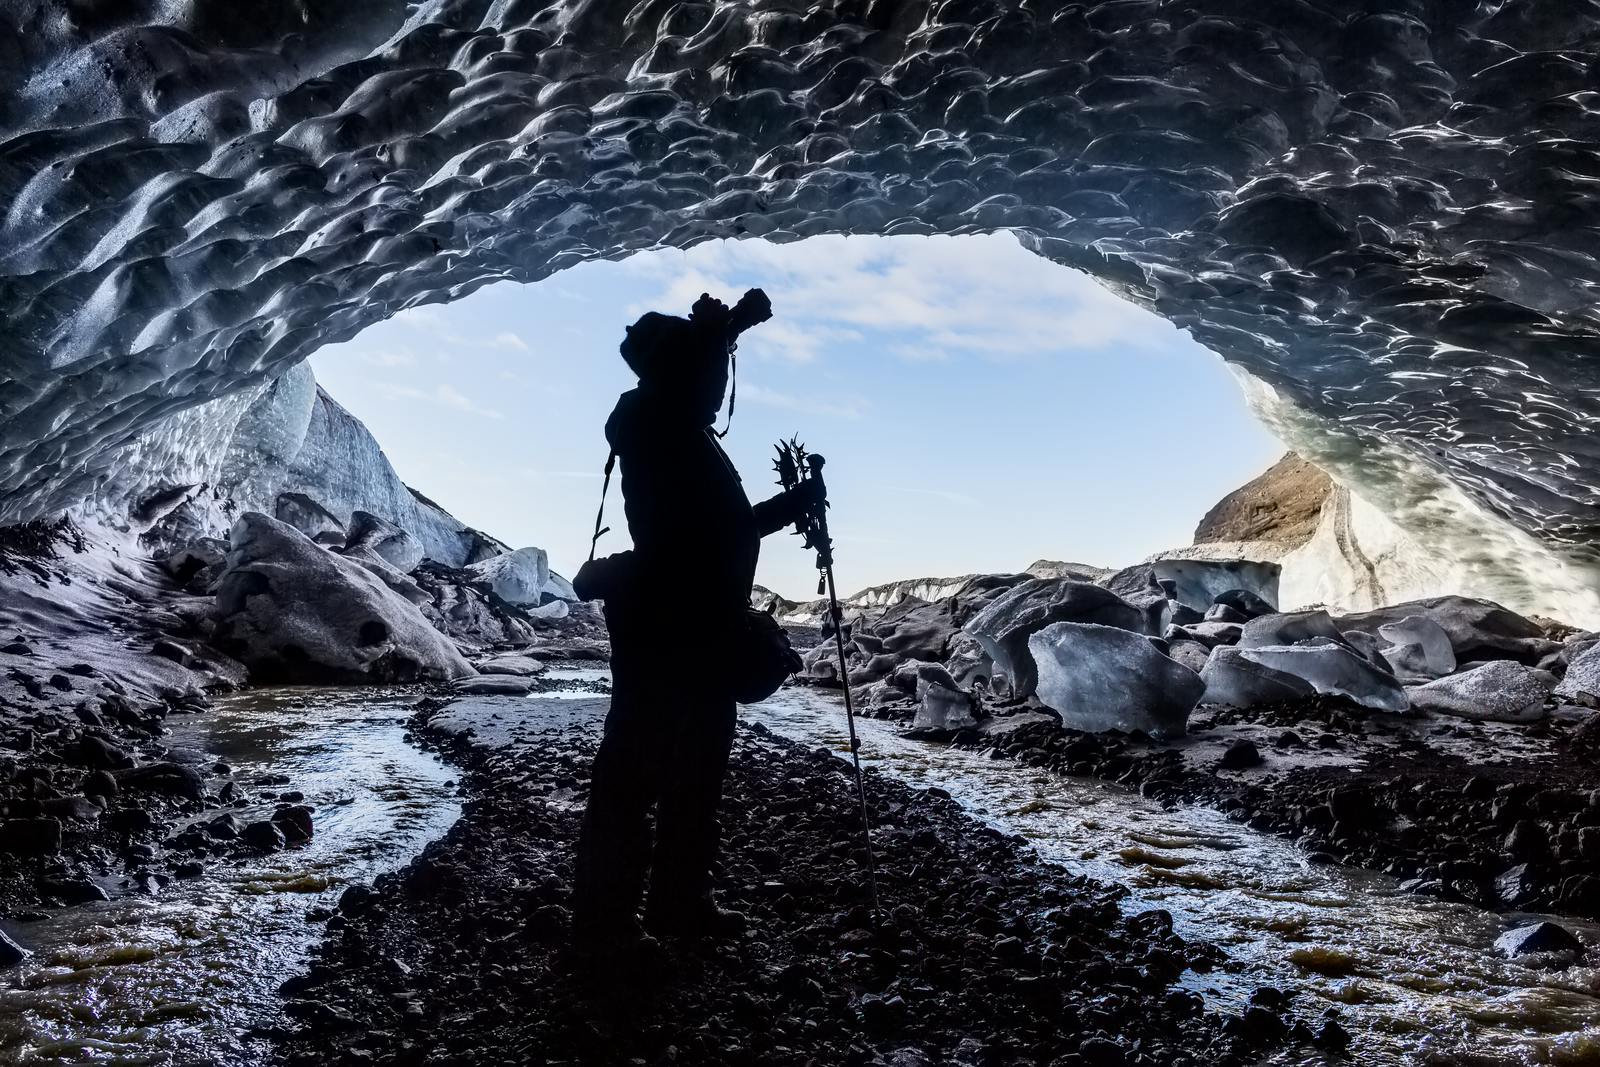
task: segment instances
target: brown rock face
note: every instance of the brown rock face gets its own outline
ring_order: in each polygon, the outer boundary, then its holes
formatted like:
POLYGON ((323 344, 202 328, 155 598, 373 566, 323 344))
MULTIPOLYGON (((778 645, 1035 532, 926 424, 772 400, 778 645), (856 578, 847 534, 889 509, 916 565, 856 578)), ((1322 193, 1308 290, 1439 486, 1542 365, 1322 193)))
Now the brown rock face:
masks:
POLYGON ((1291 452, 1264 473, 1225 497, 1207 513, 1198 525, 1194 537, 1194 543, 1257 540, 1274 541, 1297 547, 1307 542, 1316 530, 1324 503, 1333 487, 1331 479, 1320 469, 1291 452))

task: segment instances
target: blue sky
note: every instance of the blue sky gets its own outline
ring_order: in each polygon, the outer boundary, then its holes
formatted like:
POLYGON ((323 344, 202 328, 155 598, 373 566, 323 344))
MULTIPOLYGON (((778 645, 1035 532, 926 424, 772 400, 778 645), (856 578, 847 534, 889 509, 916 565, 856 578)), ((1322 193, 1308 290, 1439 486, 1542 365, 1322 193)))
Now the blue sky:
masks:
MULTIPOLYGON (((499 284, 452 304, 414 308, 312 357, 317 376, 327 390, 368 425, 403 478, 463 520, 512 544, 545 546, 555 569, 570 576, 586 555, 606 452, 602 428, 618 394, 635 383, 616 350, 625 326, 647 309, 683 314, 702 290, 731 301, 757 284, 771 295, 775 319, 746 335, 739 349, 738 406, 727 446, 753 500, 771 493, 771 445, 794 433, 827 458, 839 584, 846 590, 900 578, 1020 569, 1040 557, 1117 567, 1190 540, 1195 523, 1214 502, 1273 463, 1283 449, 1247 412, 1238 387, 1220 360, 1164 321, 1112 295, 1088 277, 1031 255, 1008 234, 967 237, 819 237, 792 244, 721 241, 573 267, 537 285, 499 284)), ((813 595, 814 559, 781 534, 766 541, 758 581, 796 599, 813 595)), ((601 552, 628 547, 615 485, 612 529, 601 552)))

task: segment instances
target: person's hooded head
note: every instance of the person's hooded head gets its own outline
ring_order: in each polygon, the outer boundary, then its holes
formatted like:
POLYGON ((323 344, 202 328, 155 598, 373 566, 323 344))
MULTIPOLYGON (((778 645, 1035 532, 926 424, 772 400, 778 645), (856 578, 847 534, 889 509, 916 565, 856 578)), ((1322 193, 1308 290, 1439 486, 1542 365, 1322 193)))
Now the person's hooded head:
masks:
POLYGON ((729 351, 726 332, 720 329, 707 329, 688 319, 649 311, 628 328, 619 351, 639 380, 642 391, 681 408, 685 414, 697 420, 697 424, 712 425, 724 400, 729 380, 729 351))

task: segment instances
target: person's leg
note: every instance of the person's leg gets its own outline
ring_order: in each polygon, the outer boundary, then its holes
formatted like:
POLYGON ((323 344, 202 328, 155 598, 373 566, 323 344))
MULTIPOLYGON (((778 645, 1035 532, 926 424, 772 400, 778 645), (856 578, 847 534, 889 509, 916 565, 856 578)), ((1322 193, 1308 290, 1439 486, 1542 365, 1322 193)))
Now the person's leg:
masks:
POLYGON ((599 938, 631 935, 635 931, 649 845, 648 811, 657 796, 662 749, 668 740, 661 726, 666 717, 643 696, 652 679, 641 674, 645 665, 613 660, 613 694, 601 744, 593 764, 590 794, 578 843, 572 900, 575 933, 580 937, 599 938))
POLYGON ((664 776, 658 810, 647 921, 651 925, 678 929, 716 916, 711 897, 711 872, 720 846, 720 829, 717 814, 736 722, 736 705, 730 697, 697 695, 677 716, 673 749, 664 776))

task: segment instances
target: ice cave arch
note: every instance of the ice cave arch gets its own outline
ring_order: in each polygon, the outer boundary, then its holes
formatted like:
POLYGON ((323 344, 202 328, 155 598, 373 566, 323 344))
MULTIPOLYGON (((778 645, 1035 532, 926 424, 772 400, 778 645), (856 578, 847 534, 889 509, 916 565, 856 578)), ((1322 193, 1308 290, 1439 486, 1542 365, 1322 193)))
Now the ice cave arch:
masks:
POLYGON ((768 2, 492 0, 94 5, 20 0, 0 5, 0 316, 0 522, 86 507, 114 510, 173 486, 235 477, 239 420, 313 350, 407 306, 459 297, 494 279, 539 280, 577 261, 722 236, 788 240, 816 233, 961 233, 1010 228, 1036 253, 1084 271, 1189 330, 1244 375, 1259 412, 1294 447, 1351 488, 1363 505, 1352 518, 1429 546, 1418 574, 1528 609, 1600 617, 1600 471, 1596 223, 1600 170, 1599 5, 1430 0, 1281 0, 1019 0, 768 2))

